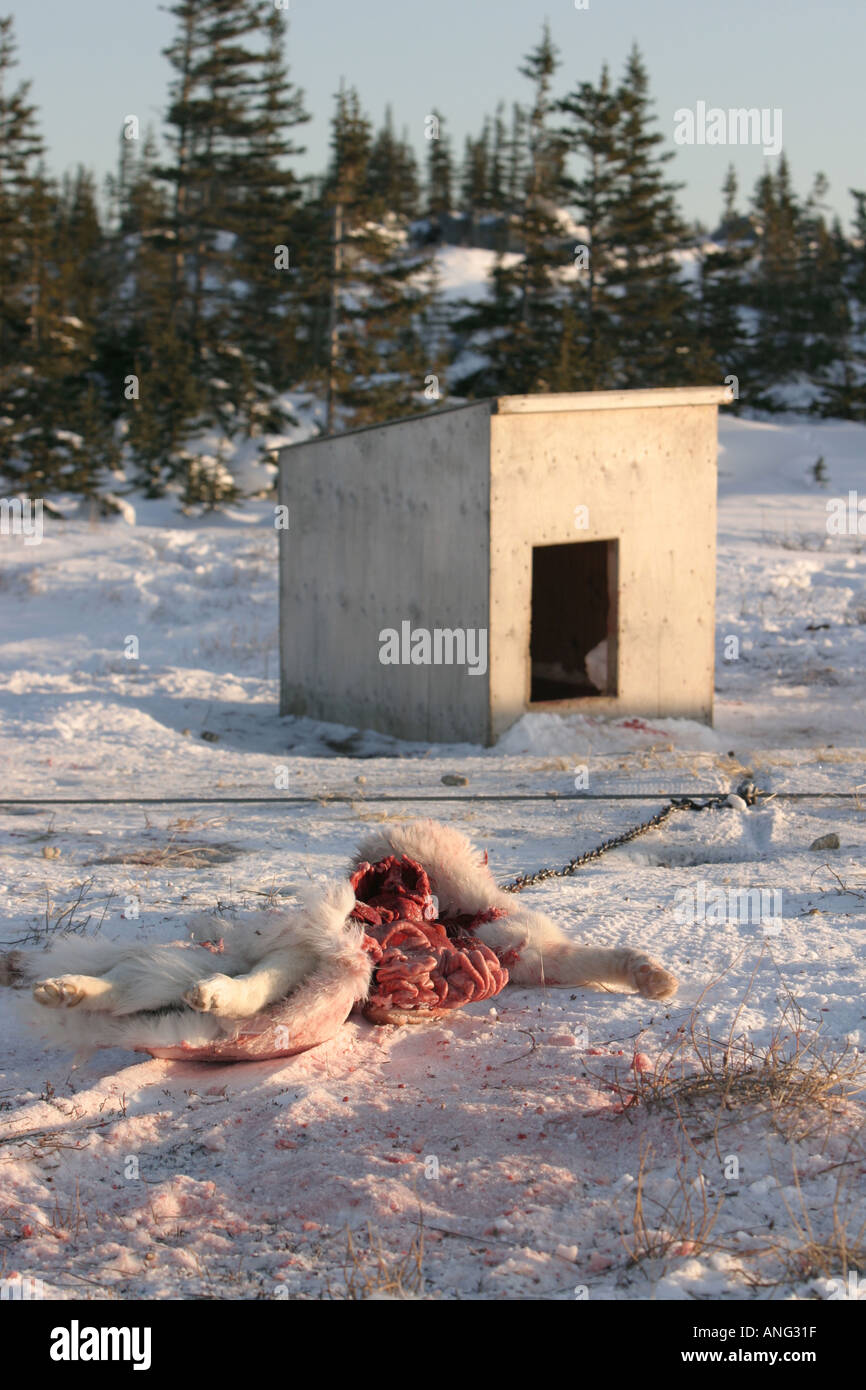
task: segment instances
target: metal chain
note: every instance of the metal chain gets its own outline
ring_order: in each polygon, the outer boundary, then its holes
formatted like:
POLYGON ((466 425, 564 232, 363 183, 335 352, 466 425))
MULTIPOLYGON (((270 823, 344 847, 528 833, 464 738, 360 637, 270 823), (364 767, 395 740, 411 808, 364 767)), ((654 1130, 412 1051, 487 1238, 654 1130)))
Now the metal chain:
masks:
MULTIPOLYGON (((555 878, 562 878, 573 875, 577 870, 613 849, 630 842, 642 835, 665 824, 675 811, 686 810, 702 811, 708 809, 731 805, 731 794, 726 792, 702 798, 673 796, 668 805, 648 820, 610 839, 574 858, 560 869, 544 868, 533 874, 522 874, 510 882, 498 885, 503 891, 516 893, 536 884, 555 878)), ((748 806, 754 805, 760 795, 765 795, 750 781, 742 781, 736 789, 736 796, 748 806)))

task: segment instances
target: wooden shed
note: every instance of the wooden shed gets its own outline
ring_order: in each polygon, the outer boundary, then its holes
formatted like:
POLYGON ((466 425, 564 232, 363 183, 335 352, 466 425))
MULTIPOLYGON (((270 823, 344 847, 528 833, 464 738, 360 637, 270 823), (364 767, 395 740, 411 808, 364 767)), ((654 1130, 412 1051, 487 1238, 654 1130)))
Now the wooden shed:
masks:
POLYGON ((610 716, 684 716, 711 723, 713 710, 717 406, 732 399, 728 387, 708 387, 500 397, 289 446, 280 453, 279 502, 289 510, 280 550, 281 712, 380 730, 405 739, 490 744, 526 711, 584 711, 610 716))

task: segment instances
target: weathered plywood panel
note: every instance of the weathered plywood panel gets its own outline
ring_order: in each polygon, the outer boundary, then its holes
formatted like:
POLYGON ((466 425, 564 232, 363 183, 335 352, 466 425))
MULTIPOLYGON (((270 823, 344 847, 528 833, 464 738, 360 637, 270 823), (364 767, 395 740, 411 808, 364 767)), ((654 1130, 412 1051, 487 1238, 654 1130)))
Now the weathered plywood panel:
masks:
MULTIPOLYGON (((650 716, 676 715, 711 721, 713 697, 717 426, 715 405, 691 405, 610 410, 499 413, 491 419, 491 701, 495 737, 528 709, 528 665, 532 546, 573 541, 619 539, 618 694, 547 706, 606 714, 619 711, 650 716), (576 528, 575 508, 588 509, 588 526, 576 528)), ((580 595, 562 594, 562 605, 580 601, 580 595)))
MULTIPOLYGON (((421 740, 491 742, 529 709, 713 718, 717 407, 726 391, 713 387, 669 391, 502 398, 300 445, 281 452, 280 500, 290 508, 291 528, 281 536, 281 710, 421 740), (608 561, 616 567, 616 694, 529 706, 532 547, 577 541, 616 541, 608 561), (383 631, 484 631, 488 669, 473 675, 461 664, 383 664, 379 658, 383 631), (586 508, 586 526, 575 526, 577 508, 586 508)), ((556 595, 564 616, 581 594, 556 595)))
POLYGON ((290 509, 290 529, 281 536, 281 711, 378 729, 407 739, 488 741, 489 707, 487 674, 470 675, 466 665, 382 665, 379 659, 381 632, 408 622, 416 629, 488 629, 489 554, 489 402, 470 408, 446 411, 285 449, 281 457, 279 497, 290 509))

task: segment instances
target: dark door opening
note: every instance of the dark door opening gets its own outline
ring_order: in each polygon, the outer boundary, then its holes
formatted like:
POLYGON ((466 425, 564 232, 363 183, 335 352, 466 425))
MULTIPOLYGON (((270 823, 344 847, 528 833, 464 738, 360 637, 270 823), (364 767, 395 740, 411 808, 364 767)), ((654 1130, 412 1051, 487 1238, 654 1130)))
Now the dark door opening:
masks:
POLYGON ((530 654, 530 702, 545 702, 616 694, 617 571, 618 541, 602 540, 533 547, 530 654))

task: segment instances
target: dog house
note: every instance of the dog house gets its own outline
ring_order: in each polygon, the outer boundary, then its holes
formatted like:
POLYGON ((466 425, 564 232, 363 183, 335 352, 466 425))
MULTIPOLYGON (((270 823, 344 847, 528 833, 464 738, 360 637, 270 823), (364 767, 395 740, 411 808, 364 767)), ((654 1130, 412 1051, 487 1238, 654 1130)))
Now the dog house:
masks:
POLYGON ((584 712, 609 716, 684 716, 711 723, 713 709, 717 407, 732 398, 726 386, 500 397, 288 446, 280 452, 279 492, 284 528, 280 533, 281 712, 380 730, 406 739, 491 743, 526 711, 584 712))

